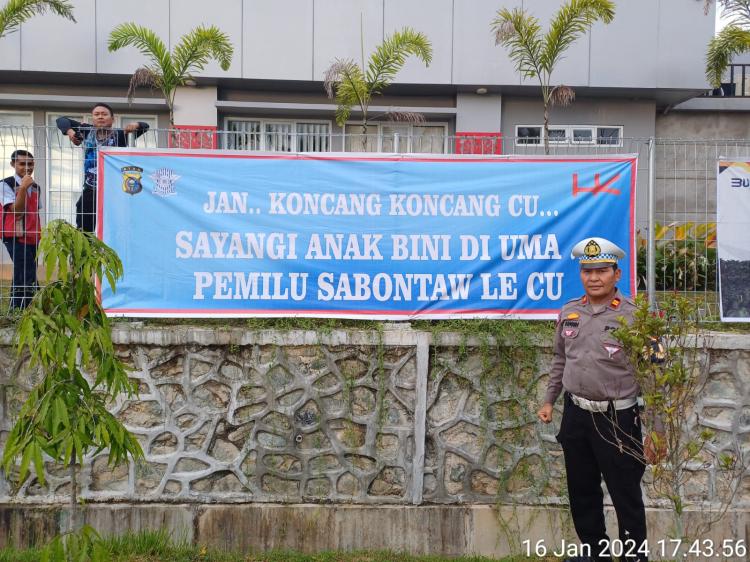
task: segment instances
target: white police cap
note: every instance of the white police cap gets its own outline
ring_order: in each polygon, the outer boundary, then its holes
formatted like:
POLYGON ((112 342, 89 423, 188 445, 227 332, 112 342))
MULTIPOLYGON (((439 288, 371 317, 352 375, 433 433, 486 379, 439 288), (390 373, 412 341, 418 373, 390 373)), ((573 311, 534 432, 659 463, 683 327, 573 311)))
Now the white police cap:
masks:
POLYGON ((571 252, 571 257, 579 259, 581 269, 591 269, 604 267, 617 264, 619 259, 624 257, 626 252, 612 242, 606 239, 599 237, 592 237, 579 241, 573 248, 571 252))

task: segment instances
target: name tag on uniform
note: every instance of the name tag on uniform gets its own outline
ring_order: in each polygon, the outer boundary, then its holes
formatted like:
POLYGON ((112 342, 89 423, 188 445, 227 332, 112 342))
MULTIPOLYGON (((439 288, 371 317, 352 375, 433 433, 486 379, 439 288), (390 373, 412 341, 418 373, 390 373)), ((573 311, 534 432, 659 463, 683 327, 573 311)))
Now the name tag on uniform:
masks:
POLYGON ((580 322, 576 319, 565 319, 562 324, 562 335, 566 338, 574 338, 578 335, 579 331, 580 322))

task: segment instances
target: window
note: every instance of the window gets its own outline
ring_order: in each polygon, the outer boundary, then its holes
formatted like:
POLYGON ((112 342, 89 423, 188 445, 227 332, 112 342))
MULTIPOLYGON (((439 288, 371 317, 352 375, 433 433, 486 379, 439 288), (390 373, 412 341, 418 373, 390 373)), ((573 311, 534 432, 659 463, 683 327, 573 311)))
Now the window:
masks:
POLYGON ((225 122, 226 134, 223 140, 224 148, 232 150, 267 151, 288 152, 324 152, 330 150, 330 141, 331 123, 326 121, 300 121, 227 118, 225 122))
POLYGON ((17 149, 29 150, 33 153, 34 146, 33 123, 33 116, 31 112, 22 112, 0 111, 0 157, 3 168, 3 174, 0 178, 10 175, 10 172, 4 173, 8 165, 12 152, 17 149))
POLYGON ((597 144, 619 146, 621 145, 621 127, 597 127, 597 144))
POLYGON ((571 131, 573 132, 572 139, 573 143, 580 144, 593 144, 594 140, 594 128, 575 128, 571 131))
POLYGON ((426 153, 441 154, 447 152, 447 124, 431 124, 379 123, 367 125, 367 132, 363 135, 361 123, 347 123, 344 130, 345 134, 344 150, 348 152, 389 152, 412 153, 426 153))
POLYGON ((517 144, 524 144, 537 145, 541 143, 542 133, 542 127, 532 127, 520 126, 516 128, 517 144))
POLYGON ((116 114, 114 126, 121 127, 126 124, 137 121, 149 124, 149 130, 143 135, 136 139, 134 147, 142 148, 158 148, 158 120, 156 116, 152 115, 136 115, 132 114, 124 115, 116 114))
MULTIPOLYGON (((45 222, 57 219, 62 219, 75 224, 75 203, 79 197, 83 182, 83 150, 81 146, 76 147, 56 128, 56 119, 64 114, 51 113, 47 115, 48 133, 47 180, 47 203, 45 207, 45 222)), ((150 130, 136 141, 135 147, 157 147, 157 129, 158 124, 156 115, 125 115, 115 114, 114 127, 121 127, 123 123, 142 121, 149 124, 150 130)), ((80 122, 90 119, 90 115, 65 113, 65 116, 80 122)))
POLYGON ((549 143, 567 143, 567 133, 566 129, 562 128, 549 128, 549 143))
MULTIPOLYGON (((622 146, 622 126, 584 126, 574 125, 572 126, 549 126, 549 144, 566 145, 622 146)), ((543 143, 543 126, 535 126, 519 125, 516 129, 516 145, 539 145, 543 143)))

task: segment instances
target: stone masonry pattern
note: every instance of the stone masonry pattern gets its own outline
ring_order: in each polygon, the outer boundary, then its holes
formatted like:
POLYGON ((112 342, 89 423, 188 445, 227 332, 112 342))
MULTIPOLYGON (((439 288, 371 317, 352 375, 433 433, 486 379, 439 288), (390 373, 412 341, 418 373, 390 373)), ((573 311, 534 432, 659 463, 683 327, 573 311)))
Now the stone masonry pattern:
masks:
MULTIPOLYGON (((118 399, 112 409, 141 442, 146 461, 110 467, 105 453, 89 459, 81 471, 82 497, 89 501, 206 502, 444 503, 567 504, 562 452, 555 439, 556 426, 537 423, 535 413, 544 393, 551 356, 548 347, 539 347, 531 366, 512 356, 459 342, 429 346, 427 366, 419 363, 420 333, 401 328, 390 335, 340 332, 332 335, 271 333, 266 335, 245 331, 194 330, 195 334, 179 337, 169 328, 118 328, 113 337, 140 390, 138 399, 118 399)), ((708 448, 711 453, 727 452, 736 441, 750 454, 750 349, 712 349, 707 385, 696 402, 694 423, 716 432, 708 448)), ((16 412, 34 380, 15 356, 7 342, 0 350, 0 446, 16 412)), ((46 487, 31 477, 14 496, 9 483, 0 477, 0 501, 47 503, 64 501, 69 488, 66 470, 48 463, 46 487)), ((712 500, 716 484, 714 465, 696 465, 690 492, 695 500, 712 500)), ((750 507, 750 476, 746 476, 734 503, 738 507, 750 507)))

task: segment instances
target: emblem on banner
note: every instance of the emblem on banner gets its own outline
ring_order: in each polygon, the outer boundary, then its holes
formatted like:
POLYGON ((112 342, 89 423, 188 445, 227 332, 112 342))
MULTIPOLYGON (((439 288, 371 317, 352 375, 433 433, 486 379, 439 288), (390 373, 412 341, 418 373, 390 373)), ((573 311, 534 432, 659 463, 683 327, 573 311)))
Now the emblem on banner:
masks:
POLYGON ((143 169, 136 166, 126 166, 121 168, 122 176, 122 190, 126 193, 133 195, 141 192, 143 188, 141 180, 142 179, 143 169))
POLYGON ((168 168, 162 168, 155 171, 150 177, 154 181, 153 194, 162 197, 168 197, 176 195, 175 185, 181 176, 177 175, 174 171, 168 168))

